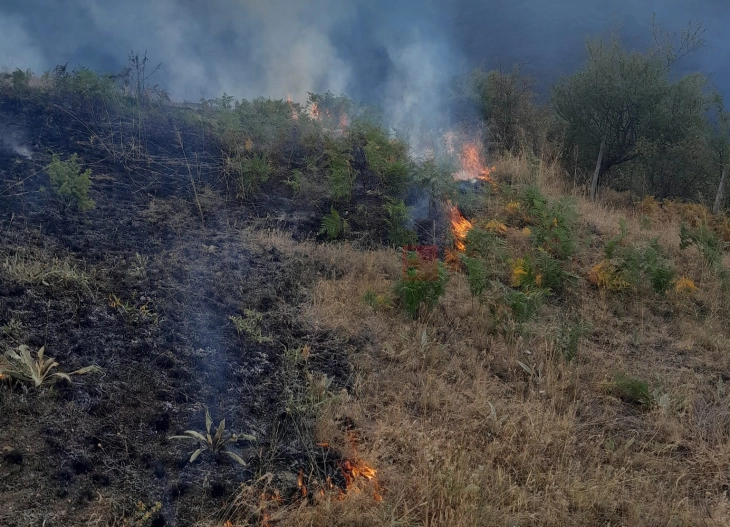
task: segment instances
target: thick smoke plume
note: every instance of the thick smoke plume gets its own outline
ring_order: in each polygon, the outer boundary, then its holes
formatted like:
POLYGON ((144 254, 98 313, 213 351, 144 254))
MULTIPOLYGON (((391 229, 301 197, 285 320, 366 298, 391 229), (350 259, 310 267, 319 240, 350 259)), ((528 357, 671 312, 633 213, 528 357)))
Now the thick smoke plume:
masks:
POLYGON ((272 97, 305 101, 308 92, 344 93, 357 100, 381 104, 393 127, 408 130, 443 126, 441 105, 449 80, 454 74, 479 65, 511 67, 515 63, 525 64, 523 71, 540 79, 543 92, 561 75, 574 71, 581 64, 585 37, 604 35, 616 27, 630 47, 645 48, 651 44, 651 23, 653 10, 664 27, 679 30, 691 20, 703 22, 708 46, 684 64, 684 68, 712 74, 716 87, 730 95, 730 75, 721 67, 730 50, 723 25, 730 17, 730 3, 711 0, 665 3, 624 0, 571 0, 560 2, 525 0, 511 3, 479 0, 242 0, 159 0, 151 1, 71 0, 53 3, 46 0, 6 0, 0 4, 0 68, 29 68, 38 73, 68 62, 72 68, 81 65, 100 71, 118 72, 125 64, 128 51, 147 52, 151 62, 164 64, 152 80, 169 90, 173 98, 193 100, 218 96, 224 92, 237 98, 272 97))

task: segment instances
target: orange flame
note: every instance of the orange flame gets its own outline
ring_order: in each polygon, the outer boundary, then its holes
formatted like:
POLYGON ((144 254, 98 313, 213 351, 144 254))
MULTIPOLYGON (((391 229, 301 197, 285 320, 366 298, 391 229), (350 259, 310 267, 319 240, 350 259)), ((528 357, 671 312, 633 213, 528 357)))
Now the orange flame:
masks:
POLYGON ((484 164, 478 144, 473 141, 464 144, 460 155, 461 169, 453 175, 454 180, 459 181, 477 180, 490 181, 491 168, 484 164))
POLYGON ((289 106, 291 110, 291 118, 296 121, 299 119, 299 115, 293 105, 293 100, 291 94, 287 94, 287 96, 286 101, 289 106))
POLYGON ((297 482, 298 486, 301 491, 303 497, 306 497, 308 493, 306 485, 304 483, 303 471, 301 468, 298 474, 297 482))
POLYGON ((320 120, 320 111, 318 105, 319 104, 315 102, 314 101, 309 109, 309 116, 314 120, 320 120))
MULTIPOLYGON (((356 491, 361 491, 357 482, 361 478, 372 483, 373 487, 373 498, 377 501, 382 501, 382 497, 377 479, 377 471, 357 456, 357 436, 353 431, 348 431, 347 436, 353 455, 351 458, 343 459, 338 465, 341 474, 345 482, 345 488, 347 492, 356 491)), ((338 499, 345 499, 343 493, 338 499)))
POLYGON ((458 251, 463 252, 466 248, 465 242, 468 232, 473 228, 473 224, 462 215, 457 207, 453 205, 450 201, 447 201, 446 205, 449 216, 449 220, 451 225, 451 230, 454 237, 454 246, 458 251))

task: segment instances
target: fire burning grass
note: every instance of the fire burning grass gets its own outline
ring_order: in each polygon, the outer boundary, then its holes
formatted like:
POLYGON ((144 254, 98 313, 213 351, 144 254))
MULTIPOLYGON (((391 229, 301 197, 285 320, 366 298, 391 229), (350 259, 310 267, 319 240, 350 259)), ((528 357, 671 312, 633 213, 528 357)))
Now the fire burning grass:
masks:
POLYGON ((452 175, 455 181, 473 181, 477 180, 493 182, 490 176, 492 169, 484 163, 479 146, 476 141, 464 143, 459 157, 461 166, 461 169, 452 175))
MULTIPOLYGON (((453 174, 454 181, 479 181, 490 182, 494 187, 494 181, 490 176, 492 169, 485 164, 477 141, 473 140, 463 143, 459 158, 461 169, 453 174)), ((457 206, 453 204, 451 200, 447 200, 445 206, 454 240, 454 249, 446 252, 446 262, 453 265, 458 264, 458 254, 464 252, 466 248, 466 238, 469 232, 474 226, 472 222, 463 216, 457 206)), ((453 152, 453 142, 455 137, 453 133, 447 133, 445 138, 448 149, 453 152)))
POLYGON ((446 206, 452 233, 454 240, 454 246, 457 251, 462 252, 466 249, 465 241, 468 233, 473 227, 472 222, 465 218, 461 213, 458 208, 451 203, 451 201, 447 201, 446 206))

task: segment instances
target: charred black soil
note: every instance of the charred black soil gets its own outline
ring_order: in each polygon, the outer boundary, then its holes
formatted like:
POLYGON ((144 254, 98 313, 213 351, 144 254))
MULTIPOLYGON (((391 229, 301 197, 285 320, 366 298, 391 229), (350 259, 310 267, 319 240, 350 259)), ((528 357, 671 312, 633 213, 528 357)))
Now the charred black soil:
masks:
POLYGON ((306 375, 327 375, 336 391, 352 382, 347 349, 353 344, 305 327, 299 314, 317 277, 339 273, 308 258, 287 256, 249 236, 253 228, 287 228, 296 238, 317 234, 318 220, 307 207, 296 206, 286 187, 265 189, 254 203, 228 198, 214 162, 215 145, 167 109, 145 124, 146 153, 114 149, 113 134, 126 129, 80 105, 38 104, 7 99, 0 107, 4 141, 0 146, 0 316, 4 325, 0 338, 7 349, 27 345, 34 352, 43 346, 66 373, 95 363, 102 371, 36 387, 4 380, 0 386, 0 466, 1 526, 122 524, 124 518, 132 518, 139 502, 152 512, 151 525, 188 525, 217 515, 243 483, 267 477, 285 500, 296 494, 298 472, 337 479, 337 457, 314 445, 304 411, 291 411, 306 385, 306 375), (52 152, 67 157, 76 152, 93 173, 91 195, 97 206, 84 214, 60 208, 49 188, 45 167, 52 152), (215 426, 224 418, 226 431, 256 437, 237 440, 226 447, 247 462, 245 467, 229 457, 206 451, 193 463, 188 462, 194 443, 168 439, 186 430, 205 431, 205 407, 209 409, 215 426), (306 364, 292 357, 306 345, 316 350, 306 364))

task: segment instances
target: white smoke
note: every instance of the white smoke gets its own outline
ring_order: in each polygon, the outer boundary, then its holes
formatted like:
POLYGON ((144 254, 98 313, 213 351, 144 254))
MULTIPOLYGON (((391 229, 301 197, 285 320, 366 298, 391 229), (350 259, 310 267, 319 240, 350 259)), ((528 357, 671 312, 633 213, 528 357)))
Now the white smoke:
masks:
POLYGON ((388 52, 393 65, 393 69, 387 81, 386 102, 387 119, 391 127, 407 138, 415 154, 420 156, 428 149, 433 149, 433 134, 436 129, 445 125, 442 98, 444 93, 447 65, 442 61, 447 54, 443 47, 435 43, 429 43, 420 38, 400 47, 389 46, 388 52))
POLYGON ((0 11, 0 69, 11 70, 18 68, 25 70, 29 68, 35 71, 39 71, 43 67, 46 62, 41 51, 34 43, 29 35, 24 28, 23 20, 20 16, 4 14, 0 11))

